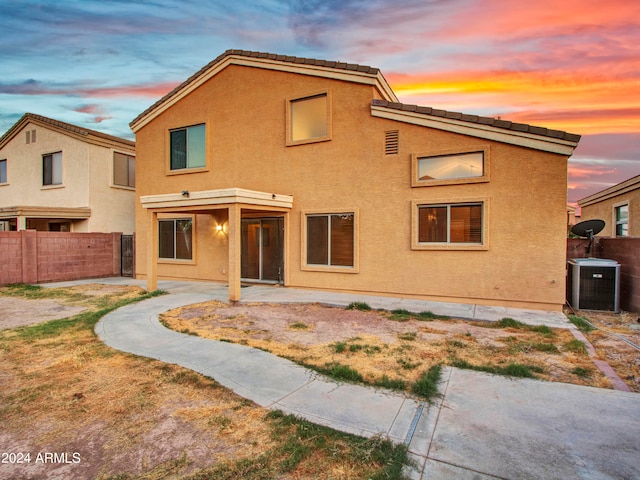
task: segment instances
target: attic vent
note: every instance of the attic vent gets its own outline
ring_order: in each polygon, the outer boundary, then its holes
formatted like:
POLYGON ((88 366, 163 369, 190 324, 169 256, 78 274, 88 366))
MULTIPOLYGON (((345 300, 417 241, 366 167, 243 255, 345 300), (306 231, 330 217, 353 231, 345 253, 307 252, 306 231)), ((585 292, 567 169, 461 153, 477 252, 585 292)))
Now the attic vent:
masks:
POLYGON ((33 143, 37 142, 36 141, 36 130, 34 129, 35 130, 26 131, 26 144, 33 143))
POLYGON ((394 130, 390 131, 385 131, 385 155, 393 155, 399 153, 399 130, 394 130))

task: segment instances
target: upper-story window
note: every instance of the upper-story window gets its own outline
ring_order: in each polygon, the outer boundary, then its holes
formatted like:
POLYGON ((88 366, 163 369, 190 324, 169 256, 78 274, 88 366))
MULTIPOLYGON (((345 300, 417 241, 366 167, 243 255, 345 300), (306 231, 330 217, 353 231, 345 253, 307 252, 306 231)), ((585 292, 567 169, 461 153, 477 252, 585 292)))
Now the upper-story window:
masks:
POLYGON ((0 184, 8 183, 7 182, 7 161, 7 159, 0 160, 0 184))
POLYGON ((119 186, 130 187, 135 188, 135 157, 117 152, 114 152, 113 175, 113 184, 119 186))
POLYGON ((629 218, 629 204, 625 204, 614 207, 615 221, 616 237, 628 236, 629 218))
POLYGON ((330 118, 329 97, 327 93, 320 94, 301 98, 292 99, 288 101, 288 115, 287 144, 291 145, 300 143, 304 143, 328 140, 330 137, 330 118))
POLYGON ((43 155, 43 186, 54 185, 62 185, 62 152, 57 152, 51 154, 43 155))
POLYGON ((489 147, 480 147, 476 150, 436 152, 432 154, 412 155, 412 167, 413 173, 412 186, 427 186, 484 182, 489 181, 489 147))
POLYGON ((205 151, 205 124, 188 127, 172 130, 170 132, 170 170, 176 170, 200 168, 204 168, 206 164, 205 151))

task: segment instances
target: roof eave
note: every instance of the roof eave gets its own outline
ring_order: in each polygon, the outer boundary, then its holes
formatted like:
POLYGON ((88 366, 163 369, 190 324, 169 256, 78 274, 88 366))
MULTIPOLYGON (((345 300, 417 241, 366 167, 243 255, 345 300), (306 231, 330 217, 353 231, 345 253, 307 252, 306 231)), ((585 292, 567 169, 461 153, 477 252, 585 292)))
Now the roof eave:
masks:
POLYGON ((348 68, 334 66, 339 62, 328 62, 306 63, 299 58, 300 62, 284 61, 284 56, 269 54, 262 56, 248 56, 243 53, 226 53, 209 64, 162 98, 133 120, 130 124, 131 129, 135 133, 165 111, 226 68, 231 65, 245 66, 327 78, 370 85, 376 88, 384 99, 392 102, 397 101, 397 97, 384 77, 378 69, 364 68, 348 68))
POLYGON ((77 139, 86 142, 110 148, 120 149, 130 151, 135 151, 135 142, 123 138, 117 137, 63 122, 36 114, 30 113, 25 113, 0 139, 0 148, 2 148, 18 134, 27 124, 31 123, 60 133, 77 139))
POLYGON ((629 192, 640 188, 640 175, 638 175, 620 183, 579 200, 577 202, 581 207, 588 206, 629 192))
POLYGON ((372 116, 446 131, 495 141, 553 153, 570 156, 578 145, 578 141, 569 140, 541 135, 533 133, 502 128, 491 125, 455 119, 437 115, 431 115, 415 111, 400 109, 372 104, 371 109, 372 116))

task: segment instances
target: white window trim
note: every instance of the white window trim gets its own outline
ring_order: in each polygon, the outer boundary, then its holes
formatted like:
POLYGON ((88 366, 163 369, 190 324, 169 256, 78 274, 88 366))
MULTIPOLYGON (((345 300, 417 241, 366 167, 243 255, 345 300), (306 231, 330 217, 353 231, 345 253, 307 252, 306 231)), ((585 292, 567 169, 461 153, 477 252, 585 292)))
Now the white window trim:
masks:
POLYGON ((341 273, 359 273, 359 208, 345 208, 343 209, 330 209, 306 210, 301 212, 301 270, 306 271, 341 273), (353 266, 342 266, 309 264, 307 262, 307 216, 337 215, 342 214, 354 214, 354 233, 353 256, 354 254, 353 266))
POLYGON ((475 183, 485 183, 490 181, 490 145, 478 145, 461 148, 438 150, 411 154, 411 187, 425 187, 447 185, 457 185, 475 183), (470 177, 450 179, 432 180, 419 180, 418 171, 419 160, 424 158, 445 156, 472 153, 483 152, 483 175, 476 177, 470 177))
POLYGON ((470 198, 458 198, 413 200, 411 204, 411 250, 454 250, 477 251, 488 251, 490 238, 489 231, 490 207, 490 199, 487 197, 472 197, 470 198), (453 243, 419 242, 419 207, 426 206, 443 206, 468 205, 471 204, 482 204, 482 243, 453 243))

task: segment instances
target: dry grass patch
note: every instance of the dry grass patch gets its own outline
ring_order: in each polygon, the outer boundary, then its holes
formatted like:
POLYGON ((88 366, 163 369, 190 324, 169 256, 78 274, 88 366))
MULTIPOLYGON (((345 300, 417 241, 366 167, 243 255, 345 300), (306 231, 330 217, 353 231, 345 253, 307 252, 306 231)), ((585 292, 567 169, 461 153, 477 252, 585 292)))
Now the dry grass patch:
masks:
MULTIPOLYGON (((402 456, 404 450, 355 437, 343 437, 328 429, 315 432, 326 444, 324 450, 313 445, 311 440, 301 447, 295 463, 284 464, 289 456, 283 447, 294 442, 290 438, 304 422, 286 417, 270 418, 267 411, 221 387, 213 380, 177 366, 118 352, 104 345, 93 332, 94 323, 105 311, 144 297, 142 289, 110 287, 100 294, 100 286, 93 285, 68 289, 35 289, 25 286, 9 288, 9 295, 35 301, 52 298, 86 307, 86 311, 74 317, 0 332, 0 417, 2 421, 0 440, 3 452, 31 452, 31 464, 0 465, 0 478, 131 479, 216 478, 373 478, 385 469, 393 454, 402 456), (80 463, 52 464, 35 463, 37 452, 49 452, 79 454, 80 463), (364 445, 376 452, 388 447, 392 455, 383 455, 383 460, 371 462, 358 458, 356 453, 364 445), (333 450, 347 453, 339 458, 330 454, 333 450)), ((0 296, 8 291, 0 288, 0 296)))
POLYGON ((582 311, 577 313, 578 318, 585 318, 597 329, 583 332, 595 349, 598 358, 608 362, 625 383, 635 392, 640 392, 640 350, 633 347, 614 335, 608 333, 620 335, 634 343, 640 346, 640 315, 628 312, 622 312, 618 314, 607 312, 582 311))
POLYGON ((407 390, 431 367, 438 365, 451 365, 517 376, 521 374, 545 380, 611 388, 610 382, 597 369, 584 350, 576 348, 569 330, 525 326, 516 322, 472 322, 454 319, 439 319, 428 312, 417 314, 399 310, 391 312, 367 310, 361 306, 348 309, 328 307, 315 304, 276 305, 262 304, 243 304, 235 306, 215 301, 175 309, 162 315, 162 321, 170 328, 180 331, 187 330, 202 337, 230 341, 263 349, 327 373, 337 366, 347 367, 357 373, 366 383, 407 390), (304 324, 307 328, 290 328, 294 322, 304 324))

